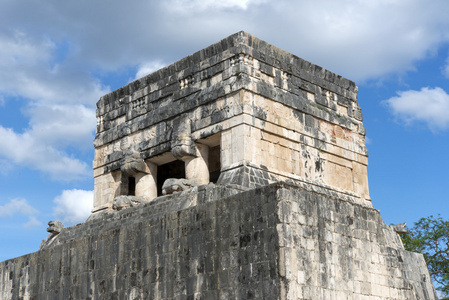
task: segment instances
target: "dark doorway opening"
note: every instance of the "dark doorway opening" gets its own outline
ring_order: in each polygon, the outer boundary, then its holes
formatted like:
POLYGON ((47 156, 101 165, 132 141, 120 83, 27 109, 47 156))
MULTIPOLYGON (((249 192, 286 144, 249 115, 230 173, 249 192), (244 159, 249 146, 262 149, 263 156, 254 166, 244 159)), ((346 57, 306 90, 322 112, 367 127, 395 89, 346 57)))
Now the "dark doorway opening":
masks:
POLYGON ((209 157, 208 161, 210 177, 210 182, 215 183, 217 182, 220 175, 221 166, 220 159, 220 145, 212 147, 209 148, 209 157))
POLYGON ((157 192, 158 196, 162 196, 162 186, 165 180, 169 178, 185 178, 185 164, 184 162, 179 160, 175 160, 175 161, 166 164, 160 165, 158 166, 157 175, 157 192))
POLYGON ((136 181, 135 177, 130 177, 132 176, 128 177, 128 195, 131 196, 135 196, 136 194, 136 181))

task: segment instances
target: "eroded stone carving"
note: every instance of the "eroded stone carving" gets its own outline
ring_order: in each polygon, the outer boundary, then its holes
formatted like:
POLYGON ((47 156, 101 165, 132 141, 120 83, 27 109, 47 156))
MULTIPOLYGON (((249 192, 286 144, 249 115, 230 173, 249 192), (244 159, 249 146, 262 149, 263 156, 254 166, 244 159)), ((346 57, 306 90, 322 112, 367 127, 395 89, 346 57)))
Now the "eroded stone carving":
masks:
POLYGON ((184 191, 194 187, 196 184, 191 180, 180 178, 182 179, 174 178, 170 178, 164 181, 162 188, 162 194, 164 195, 171 194, 184 191))
POLYGON ((48 248, 52 245, 54 244, 58 244, 58 242, 54 242, 58 240, 58 236, 62 231, 64 226, 63 226, 62 222, 58 221, 49 221, 48 223, 49 227, 47 228, 47 232, 49 232, 49 233, 46 239, 42 240, 41 245, 40 243, 39 250, 40 250, 48 248))
POLYGON ((191 136, 191 121, 188 117, 184 116, 175 120, 173 125, 174 131, 172 136, 171 143, 172 153, 175 158, 180 160, 184 160, 190 157, 196 157, 196 152, 195 143, 191 136))
POLYGON ((181 81, 180 79, 180 88, 183 89, 193 84, 194 80, 192 76, 187 76, 187 77, 182 79, 181 81))
POLYGON ((113 199, 113 202, 112 209, 117 211, 139 205, 143 202, 144 202, 142 198, 141 197, 133 196, 127 196, 123 195, 117 197, 113 199))
POLYGON ((144 160, 140 157, 140 153, 133 149, 128 152, 123 163, 123 164, 120 169, 123 173, 129 176, 134 176, 139 173, 147 173, 147 169, 144 160))
POLYGON ((129 176, 134 176, 139 173, 147 173, 147 170, 146 165, 143 159, 141 158, 140 153, 134 150, 131 150, 125 158, 124 161, 123 165, 121 167, 121 172, 129 176))
POLYGON ((405 228, 406 224, 405 222, 403 223, 399 223, 393 226, 392 226, 394 231, 399 234, 403 234, 407 233, 407 229, 405 228))
POLYGON ((53 234, 58 234, 62 231, 63 227, 63 226, 62 222, 55 220, 57 221, 49 221, 48 223, 49 227, 47 228, 47 232, 49 232, 53 234))

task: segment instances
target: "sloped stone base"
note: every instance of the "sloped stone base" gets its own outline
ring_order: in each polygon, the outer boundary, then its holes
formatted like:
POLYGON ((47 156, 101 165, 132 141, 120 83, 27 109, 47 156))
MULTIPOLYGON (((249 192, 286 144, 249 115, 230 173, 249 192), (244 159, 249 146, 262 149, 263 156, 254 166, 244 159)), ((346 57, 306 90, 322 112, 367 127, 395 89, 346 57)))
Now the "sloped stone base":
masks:
POLYGON ((323 188, 309 189, 283 183, 276 183, 271 185, 246 191, 215 185, 200 186, 189 191, 162 197, 141 206, 97 215, 83 224, 64 229, 50 247, 37 252, 0 263, 0 299, 371 299, 437 299, 422 255, 405 251, 397 234, 382 221, 379 211, 354 199, 323 188))

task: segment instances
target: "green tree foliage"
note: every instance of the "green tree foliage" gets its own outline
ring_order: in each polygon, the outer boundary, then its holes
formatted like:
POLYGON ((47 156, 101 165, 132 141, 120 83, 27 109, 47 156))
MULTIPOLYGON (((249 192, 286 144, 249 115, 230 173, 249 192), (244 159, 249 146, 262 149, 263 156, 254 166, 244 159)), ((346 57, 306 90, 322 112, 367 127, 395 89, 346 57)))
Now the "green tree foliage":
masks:
POLYGON ((408 232, 406 234, 402 234, 401 236, 405 249, 411 251, 421 253, 423 254, 431 276, 435 283, 436 289, 440 291, 443 297, 449 297, 449 221, 444 221, 438 214, 438 217, 428 216, 430 217, 422 218, 411 227, 407 227, 408 232))

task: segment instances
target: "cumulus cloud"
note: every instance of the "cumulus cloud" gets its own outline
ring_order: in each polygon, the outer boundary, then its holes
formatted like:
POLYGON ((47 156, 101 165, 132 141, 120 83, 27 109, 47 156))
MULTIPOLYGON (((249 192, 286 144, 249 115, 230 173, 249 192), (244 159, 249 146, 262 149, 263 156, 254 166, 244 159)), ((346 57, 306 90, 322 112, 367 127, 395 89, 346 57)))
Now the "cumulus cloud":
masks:
POLYGON ((5 176, 9 174, 9 172, 13 170, 14 168, 14 164, 12 163, 7 159, 0 159, 0 174, 5 176))
POLYGON ((167 65, 160 61, 150 61, 152 62, 148 62, 140 64, 136 73, 134 80, 140 79, 141 78, 145 76, 166 66, 167 65))
POLYGON ((80 179, 85 176, 92 175, 87 164, 74 157, 64 149, 69 146, 75 149, 85 149, 91 147, 96 120, 94 103, 103 94, 110 91, 102 86, 87 73, 80 72, 68 65, 60 66, 57 58, 58 46, 48 38, 35 38, 21 31, 14 31, 9 35, 0 32, 0 55, 2 59, 0 63, 0 99, 10 96, 25 98, 26 106, 21 110, 29 119, 28 127, 23 128, 18 132, 10 128, 6 128, 0 125, 0 159, 9 161, 9 165, 14 164, 28 167, 48 173, 52 178, 65 180, 80 179))
POLYGON ((438 46, 449 39, 449 20, 445 13, 449 8, 449 3, 444 0, 435 0, 432 5, 420 0, 392 1, 388 0, 372 1, 347 0, 342 2, 333 0, 299 1, 286 0, 270 1, 253 0, 201 1, 172 0, 162 1, 128 1, 127 5, 103 0, 92 3, 45 2, 37 4, 31 1, 17 2, 3 8, 3 19, 25 32, 38 33, 45 32, 51 36, 50 40, 36 43, 36 47, 53 51, 65 39, 70 38, 71 51, 68 59, 59 64, 59 68, 70 65, 70 70, 76 70, 75 66, 96 66, 104 70, 116 70, 121 67, 138 65, 144 61, 155 61, 172 62, 235 32, 245 30, 299 56, 312 61, 355 80, 374 78, 390 73, 401 72, 413 69, 415 62, 435 52, 438 46), (36 14, 40 16, 39 22, 32 18, 36 14), (121 16, 111 21, 111 15, 117 15, 121 16))
POLYGON ((72 104, 44 105, 43 104, 30 106, 25 110, 30 119, 28 133, 41 143, 58 147, 63 147, 75 143, 78 147, 91 149, 92 141, 94 137, 93 132, 96 122, 95 110, 82 105, 72 104))
POLYGON ((0 218, 11 217, 17 215, 23 215, 28 217, 28 221, 22 225, 28 228, 42 225, 42 223, 36 219, 36 215, 40 212, 39 211, 27 203, 26 199, 13 199, 4 205, 0 205, 0 218))
POLYGON ((183 13, 189 13, 207 10, 233 9, 239 9, 246 10, 252 4, 257 4, 262 3, 268 1, 258 0, 198 0, 174 0, 168 1, 167 5, 171 5, 168 9, 175 9, 183 13))
POLYGON ((42 221, 41 223, 35 216, 30 216, 27 222, 23 224, 23 227, 27 228, 31 228, 35 227, 40 226, 42 225, 42 221))
MULTIPOLYGON (((297 4, 281 0, 281 6, 272 6, 279 13, 285 11, 284 19, 278 21, 285 26, 291 24, 298 29, 299 38, 289 39, 284 43, 285 49, 357 81, 380 77, 390 73, 398 73, 414 69, 414 63, 418 60, 432 54, 440 42, 448 42, 448 20, 439 9, 448 8, 448 4, 440 0, 436 6, 430 6, 420 0, 394 1, 346 1, 342 2, 325 0, 296 2, 297 4), (298 11, 308 12, 297 18, 298 11)), ((285 35, 279 34, 275 41, 286 39, 285 35)))
POLYGON ((42 171, 50 175, 53 179, 65 181, 72 180, 78 180, 91 175, 90 167, 84 162, 76 158, 70 156, 66 153, 58 150, 50 145, 43 144, 33 136, 30 132, 16 133, 12 129, 6 128, 0 126, 0 139, 2 142, 0 145, 0 156, 4 157, 16 164, 42 171))
POLYGON ((445 65, 443 67, 442 71, 443 75, 447 78, 449 78, 449 56, 446 60, 445 65))
POLYGON ((223 36, 239 30, 245 30, 288 51, 350 78, 359 81, 376 78, 393 73, 399 73, 414 69, 414 62, 433 54, 441 43, 449 40, 449 21, 442 10, 449 8, 449 2, 439 1, 431 6, 419 0, 393 1, 386 0, 378 1, 349 1, 340 2, 331 0, 301 1, 280 0, 250 3, 251 9, 230 10, 222 7, 204 5, 203 9, 192 9, 188 15, 168 6, 173 2, 165 3, 166 11, 172 18, 173 25, 168 27, 173 32, 178 33, 172 38, 169 31, 163 43, 172 43, 172 39, 178 39, 178 44, 185 44, 187 48, 192 43, 207 45, 206 41, 216 42, 218 34, 223 36), (190 42, 183 37, 189 37, 190 42))
POLYGON ((442 89, 438 87, 432 88, 426 87, 418 91, 413 90, 397 92, 398 96, 385 100, 384 103, 389 106, 395 116, 397 117, 408 125, 417 122, 424 122, 432 131, 449 129, 449 95, 442 89))
POLYGON ((0 62, 0 95, 5 96, 18 96, 26 98, 36 102, 44 101, 46 103, 81 103, 93 106, 95 102, 100 96, 109 91, 107 87, 103 87, 95 78, 92 78, 88 72, 78 69, 79 64, 71 62, 69 58, 67 61, 60 61, 59 56, 63 50, 59 45, 48 38, 37 38, 26 33, 14 31, 8 35, 0 32, 0 56, 2 59, 0 62))
POLYGON ((34 215, 39 212, 34 208, 28 204, 28 202, 24 199, 13 199, 4 205, 0 206, 0 217, 11 216, 18 213, 26 215, 34 215))
POLYGON ((64 190, 61 195, 58 196, 53 200, 56 205, 53 210, 53 213, 57 220, 61 220, 65 226, 70 226, 79 223, 84 222, 89 216, 93 207, 93 191, 80 190, 76 189, 70 190, 64 190))

